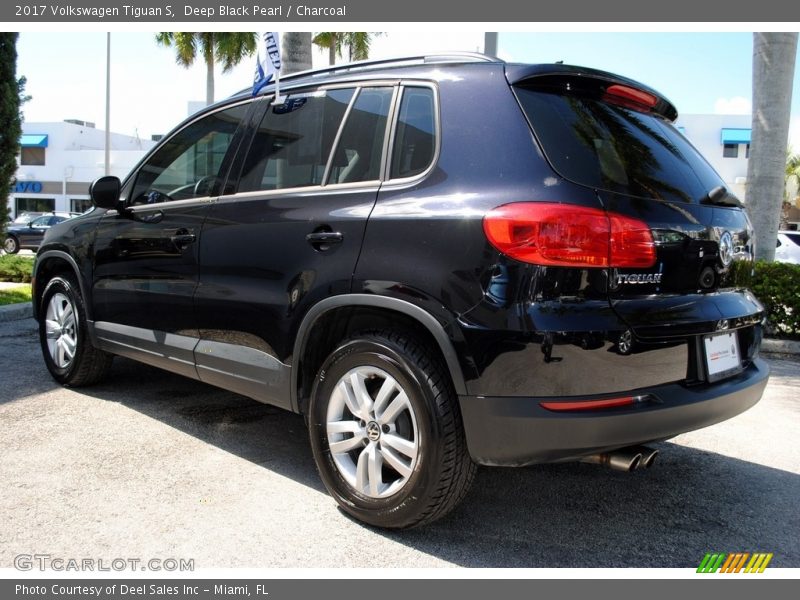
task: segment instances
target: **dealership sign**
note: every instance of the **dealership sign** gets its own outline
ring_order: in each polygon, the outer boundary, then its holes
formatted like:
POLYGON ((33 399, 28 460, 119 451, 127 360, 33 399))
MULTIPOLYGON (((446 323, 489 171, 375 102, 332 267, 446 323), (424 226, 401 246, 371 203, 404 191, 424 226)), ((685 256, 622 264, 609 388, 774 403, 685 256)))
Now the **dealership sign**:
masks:
POLYGON ((15 193, 42 193, 42 183, 37 181, 20 181, 16 183, 14 190, 15 193))

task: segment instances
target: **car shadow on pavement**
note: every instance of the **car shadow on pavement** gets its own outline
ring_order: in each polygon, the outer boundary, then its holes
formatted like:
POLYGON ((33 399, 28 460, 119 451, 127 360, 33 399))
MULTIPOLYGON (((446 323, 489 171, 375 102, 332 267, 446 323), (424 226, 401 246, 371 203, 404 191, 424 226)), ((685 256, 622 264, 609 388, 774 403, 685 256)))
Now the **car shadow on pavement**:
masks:
POLYGON ((37 323, 30 318, 15 322, 0 322, 0 346, 3 350, 4 356, 0 356, 0 405, 12 402, 30 396, 43 393, 60 388, 47 372, 41 357, 41 351, 39 347, 37 323), (18 368, 19 360, 30 367, 18 368))
MULTIPOLYGON (((480 468, 468 497, 450 516, 424 528, 399 532, 372 530, 378 535, 449 562, 465 567, 696 567, 706 552, 774 552, 773 566, 800 566, 797 535, 800 525, 797 500, 800 496, 800 475, 672 443, 660 443, 661 454, 652 469, 626 474, 587 464, 544 465, 518 469, 480 468)), ((320 492, 325 492, 316 472, 303 418, 226 391, 123 359, 117 359, 108 382, 81 391, 92 396, 119 403, 320 492)))

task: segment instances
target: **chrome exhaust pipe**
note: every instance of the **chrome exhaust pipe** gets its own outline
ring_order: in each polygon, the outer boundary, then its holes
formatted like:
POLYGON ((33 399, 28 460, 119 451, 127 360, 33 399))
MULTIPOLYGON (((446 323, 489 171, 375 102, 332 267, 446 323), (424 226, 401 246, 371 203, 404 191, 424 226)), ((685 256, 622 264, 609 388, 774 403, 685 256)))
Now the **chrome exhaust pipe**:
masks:
POLYGON ((629 472, 638 468, 643 458, 642 454, 633 448, 623 448, 621 449, 606 453, 601 453, 587 456, 580 459, 581 462, 606 466, 614 470, 629 472))
POLYGON ((643 456, 638 467, 648 469, 652 467, 659 453, 659 450, 654 449, 644 446, 637 446, 630 449, 638 452, 643 456))

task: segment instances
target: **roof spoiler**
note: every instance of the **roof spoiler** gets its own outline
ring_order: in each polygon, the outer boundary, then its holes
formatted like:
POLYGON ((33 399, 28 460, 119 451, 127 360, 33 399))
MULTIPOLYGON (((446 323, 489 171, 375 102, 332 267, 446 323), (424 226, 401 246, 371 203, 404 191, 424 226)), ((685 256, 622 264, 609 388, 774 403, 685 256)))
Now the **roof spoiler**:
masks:
POLYGON ((508 82, 513 85, 525 82, 535 83, 538 78, 544 85, 545 81, 550 84, 562 79, 566 81, 579 81, 585 86, 590 86, 595 83, 606 91, 610 89, 623 87, 629 89, 631 93, 626 99, 630 102, 636 102, 634 97, 637 91, 642 97, 649 96, 653 100, 641 105, 673 122, 679 115, 674 105, 660 93, 636 81, 607 72, 583 67, 560 64, 538 64, 534 65, 512 64, 507 64, 505 69, 508 82))

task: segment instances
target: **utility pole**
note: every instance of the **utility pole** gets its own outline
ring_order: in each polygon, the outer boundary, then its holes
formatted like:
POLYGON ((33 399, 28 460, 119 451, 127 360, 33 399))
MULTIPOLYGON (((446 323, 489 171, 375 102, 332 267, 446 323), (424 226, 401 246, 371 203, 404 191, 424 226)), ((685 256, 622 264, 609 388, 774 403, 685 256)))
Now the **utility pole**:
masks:
POLYGON ((484 43, 484 51, 483 53, 489 56, 496 57, 497 55, 497 46, 498 32, 485 32, 484 43))

